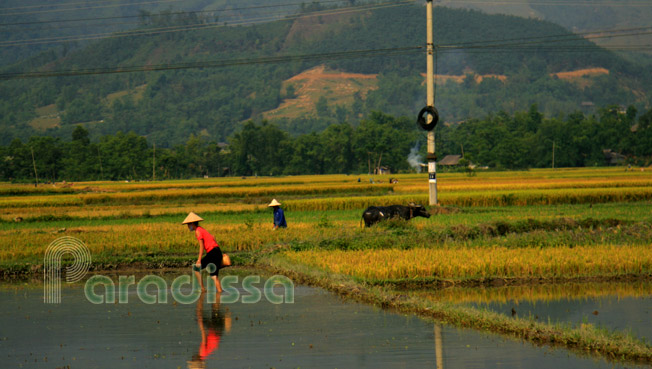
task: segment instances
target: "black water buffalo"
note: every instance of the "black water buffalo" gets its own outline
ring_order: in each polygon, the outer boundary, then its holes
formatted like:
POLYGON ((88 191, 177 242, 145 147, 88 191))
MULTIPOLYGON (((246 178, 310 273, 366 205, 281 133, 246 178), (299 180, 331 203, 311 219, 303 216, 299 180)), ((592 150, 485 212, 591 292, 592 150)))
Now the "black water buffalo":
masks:
POLYGON ((399 218, 407 220, 419 216, 428 218, 431 216, 423 206, 411 203, 407 206, 400 205, 382 206, 370 206, 363 212, 362 217, 365 223, 365 226, 368 227, 383 220, 394 218, 399 218))

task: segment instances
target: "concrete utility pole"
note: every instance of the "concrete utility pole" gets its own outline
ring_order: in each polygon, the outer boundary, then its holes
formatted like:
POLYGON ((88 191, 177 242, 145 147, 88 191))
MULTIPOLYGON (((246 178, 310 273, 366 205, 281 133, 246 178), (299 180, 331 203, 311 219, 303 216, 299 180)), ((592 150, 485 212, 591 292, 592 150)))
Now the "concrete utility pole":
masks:
POLYGON ((157 180, 156 179, 155 174, 156 159, 155 154, 156 150, 155 141, 153 144, 153 169, 152 167, 153 175, 153 181, 157 180))
POLYGON ((35 178, 35 187, 39 186, 38 185, 38 177, 37 170, 35 162, 35 157, 34 152, 32 147, 30 145, 31 155, 32 155, 33 167, 35 178))
MULTIPOLYGON (((426 83, 427 87, 427 106, 434 106, 434 54, 433 31, 433 7, 432 0, 426 0, 427 18, 427 79, 426 83)), ((435 134, 433 130, 427 132, 427 154, 429 178, 429 205, 433 206, 438 204, 437 195, 436 165, 435 146, 435 134)), ((432 122, 433 116, 429 114, 427 123, 432 122)))

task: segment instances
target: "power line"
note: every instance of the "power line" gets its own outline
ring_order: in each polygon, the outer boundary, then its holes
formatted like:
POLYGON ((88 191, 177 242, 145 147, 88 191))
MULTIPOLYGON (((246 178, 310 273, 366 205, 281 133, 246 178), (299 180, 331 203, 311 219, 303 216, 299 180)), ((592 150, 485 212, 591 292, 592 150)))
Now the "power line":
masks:
MULTIPOLYGON (((193 24, 115 32, 91 34, 80 36, 65 36, 15 40, 0 42, 0 47, 17 46, 91 40, 167 33, 220 27, 225 26, 219 22, 193 24)), ((438 45, 440 49, 466 47, 476 44, 484 45, 484 47, 491 47, 490 42, 502 42, 520 40, 543 40, 539 43, 550 42, 569 41, 562 39, 573 38, 575 42, 578 36, 584 36, 584 39, 635 36, 649 34, 649 32, 633 32, 635 31, 652 29, 652 27, 639 27, 635 28, 600 30, 573 34, 573 33, 525 38, 518 38, 489 41, 477 41, 453 44, 438 45), (622 33, 618 35, 595 35, 605 33, 622 33)), ((348 7, 331 10, 313 12, 281 17, 277 16, 247 19, 230 23, 230 25, 249 25, 277 20, 289 20, 307 16, 343 14, 353 12, 400 6, 412 4, 414 0, 400 2, 366 5, 355 7, 348 7)))
POLYGON ((127 26, 124 28, 132 27, 138 22, 132 21, 126 21, 124 22, 117 22, 105 23, 90 25, 89 24, 65 25, 45 27, 38 27, 22 28, 18 31, 11 30, 5 29, 0 29, 0 33, 30 32, 40 32, 59 31, 65 29, 76 29, 86 27, 91 27, 94 29, 106 28, 118 26, 127 26))
MULTIPOLYGON (((319 58, 334 59, 348 57, 360 57, 373 56, 383 52, 395 54, 406 53, 404 48, 396 49, 380 49, 291 56, 270 57, 255 59, 241 59, 221 61, 156 65, 85 69, 60 71, 0 74, 0 79, 35 78, 61 76, 120 73, 177 69, 204 68, 213 68, 240 65, 255 64, 276 63, 319 58)), ((568 52, 609 51, 594 45, 558 45, 562 43, 572 41, 579 41, 582 34, 562 34, 558 35, 466 42, 454 44, 446 44, 436 45, 439 52, 457 52, 462 50, 473 53, 522 52, 568 52)), ((638 28, 599 30, 584 33, 584 39, 624 37, 652 34, 652 27, 639 27, 638 28)), ((159 33, 174 32, 192 29, 213 28, 218 26, 214 24, 201 24, 197 25, 168 27, 145 30, 139 32, 159 33)), ((649 50, 652 45, 615 45, 611 47, 625 50, 649 50)), ((347 8, 327 12, 328 14, 366 10, 370 8, 357 9, 347 8)), ((132 32, 112 34, 105 38, 139 35, 132 32)), ((313 16, 327 14, 324 12, 301 14, 293 17, 313 16)), ((72 39, 61 40, 53 38, 39 40, 47 42, 66 42, 72 39)), ((383 7, 404 5, 413 1, 401 3, 392 3, 383 7)), ((16 46, 15 44, 9 45, 0 43, 0 46, 16 46)), ((413 52, 420 48, 407 48, 413 52)), ((252 20, 244 21, 252 25, 252 20)), ((102 36, 107 34, 97 34, 93 36, 102 36)))
POLYGON ((221 68, 226 67, 259 64, 268 64, 316 60, 328 60, 382 56, 389 56, 405 54, 417 52, 422 50, 423 46, 413 46, 409 47, 358 50, 322 53, 278 56, 254 58, 221 60, 213 61, 205 61, 189 63, 165 64, 138 66, 112 67, 39 72, 7 73, 0 74, 0 80, 22 79, 52 77, 92 75, 138 72, 173 70, 207 68, 221 68))
MULTIPOLYGON (((507 0, 503 1, 463 0, 447 1, 448 0, 439 0, 437 5, 451 3, 459 4, 492 5, 541 5, 564 6, 590 6, 594 7, 607 6, 607 7, 650 6, 649 2, 645 1, 623 1, 615 3, 612 1, 525 1, 522 0, 512 1, 507 0)), ((154 0, 152 1, 132 2, 122 3, 100 6, 90 6, 58 10, 58 12, 70 11, 74 11, 107 7, 118 7, 178 2, 185 0, 154 0)), ((82 5, 86 5, 88 2, 70 2, 72 3, 46 4, 4 8, 3 11, 9 10, 32 9, 48 7, 60 7, 82 5)), ((36 12, 14 13, 8 13, 0 15, 22 15, 35 14, 52 11, 34 11, 36 12)), ((98 3, 115 3, 122 0, 107 0, 95 2, 98 3)), ((322 1, 318 3, 337 2, 342 2, 347 0, 341 0, 337 1, 322 1)))
POLYGON ((644 45, 615 45, 607 49, 596 46, 594 47, 513 47, 503 47, 491 49, 450 49, 438 50, 439 53, 456 53, 463 52, 469 54, 485 54, 489 53, 493 54, 504 53, 513 53, 517 52, 524 53, 539 53, 543 52, 550 53, 574 53, 597 52, 609 52, 613 50, 632 51, 641 51, 652 50, 652 45, 648 44, 644 45))
POLYGON ((652 26, 646 27, 625 28, 617 29, 609 29, 588 31, 576 33, 571 33, 569 32, 561 34, 541 36, 510 38, 495 40, 487 40, 471 41, 458 43, 444 44, 440 44, 439 47, 460 46, 465 46, 485 43, 516 41, 539 40, 544 40, 549 39, 553 40, 560 39, 560 41, 565 38, 572 39, 568 41, 576 41, 589 38, 588 36, 609 33, 629 33, 648 30, 652 30, 652 26))
MULTIPOLYGON (((186 25, 174 26, 144 29, 116 32, 91 34, 80 36, 68 36, 48 37, 32 39, 13 40, 0 42, 0 47, 20 46, 77 41, 116 38, 167 33, 223 27, 226 26, 221 22, 211 22, 186 25)), ((414 0, 399 2, 387 3, 376 5, 367 5, 355 7, 349 7, 331 10, 313 12, 281 17, 277 16, 269 17, 254 18, 246 20, 230 22, 229 25, 249 25, 268 22, 276 20, 290 20, 308 16, 333 15, 401 6, 412 4, 414 0)))
MULTIPOLYGON (((260 64, 273 64, 302 61, 321 60, 335 60, 339 59, 402 55, 424 51, 424 46, 413 46, 411 47, 358 50, 311 54, 292 55, 239 59, 234 59, 185 63, 149 65, 79 69, 37 72, 11 73, 0 74, 0 80, 25 79, 53 77, 95 75, 140 72, 211 68, 219 68, 260 64)), ((609 50, 594 46, 587 45, 583 47, 579 46, 510 46, 504 46, 492 49, 484 48, 474 48, 466 49, 462 48, 438 50, 443 53, 465 52, 470 53, 512 53, 516 51, 521 52, 581 52, 594 51, 605 52, 609 50)), ((626 50, 633 50, 652 49, 652 45, 616 45, 616 47, 626 50)))
MULTIPOLYGON (((14 7, 6 8, 1 9, 3 10, 7 10, 28 9, 38 8, 45 7, 57 7, 64 6, 83 5, 89 2, 71 2, 69 3, 47 4, 34 5, 14 7)), ((106 0, 102 1, 96 1, 96 3, 113 3, 118 2, 123 0, 106 0)), ((132 3, 122 3, 126 5, 130 5, 134 4, 139 5, 142 3, 136 3, 130 2, 132 3)), ((160 1, 163 2, 170 2, 169 0, 167 1, 160 1)), ((153 1, 149 1, 146 3, 150 3, 153 1)), ((178 1, 185 1, 183 0, 175 0, 178 1)))
MULTIPOLYGON (((277 8, 295 6, 299 6, 306 3, 304 2, 300 3, 288 3, 272 5, 263 5, 244 7, 225 9, 204 10, 198 11, 181 11, 169 12, 162 14, 150 14, 150 16, 184 15, 189 14, 217 13, 230 12, 245 10, 260 9, 277 8)), ((125 16, 118 16, 96 17, 55 20, 31 21, 8 23, 0 23, 0 26, 10 26, 23 25, 40 24, 57 23, 72 22, 93 21, 140 18, 142 15, 129 15, 125 16)), ((318 2, 318 4, 335 3, 345 2, 347 0, 325 0, 318 2)))
POLYGON ((520 38, 491 41, 482 41, 453 44, 436 45, 439 50, 454 49, 466 50, 475 49, 492 49, 525 47, 536 48, 542 50, 548 47, 552 47, 556 49, 569 48, 577 49, 580 48, 601 48, 596 45, 566 45, 546 46, 550 44, 574 42, 585 40, 622 37, 628 37, 652 34, 652 27, 644 27, 642 28, 636 28, 631 30, 651 30, 644 32, 639 31, 623 33, 621 30, 619 34, 609 34, 605 35, 604 33, 611 33, 615 31, 593 32, 581 38, 568 39, 568 37, 577 36, 573 34, 556 36, 542 36, 529 38, 520 38))
POLYGON ((54 9, 38 11, 21 12, 11 13, 5 13, 0 15, 1 16, 31 15, 49 13, 53 13, 70 12, 84 10, 98 9, 120 7, 132 6, 141 5, 148 5, 152 4, 165 3, 178 2, 183 0, 159 0, 157 1, 152 1, 130 4, 116 4, 96 6, 79 7, 75 8, 63 9, 54 9))
POLYGON ((567 1, 563 0, 557 1, 525 1, 521 0, 513 1, 506 0, 502 1, 462 0, 448 1, 444 0, 439 2, 437 5, 444 3, 483 5, 532 5, 536 6, 540 5, 547 6, 576 6, 605 7, 647 7, 651 4, 647 1, 624 1, 620 2, 606 1, 567 1))

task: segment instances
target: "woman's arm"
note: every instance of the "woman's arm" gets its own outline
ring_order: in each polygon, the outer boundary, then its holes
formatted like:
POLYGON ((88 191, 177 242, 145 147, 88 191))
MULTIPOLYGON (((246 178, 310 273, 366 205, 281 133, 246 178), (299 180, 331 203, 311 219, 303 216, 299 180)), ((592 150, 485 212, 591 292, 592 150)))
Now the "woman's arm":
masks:
POLYGON ((196 264, 200 265, 203 253, 204 247, 204 241, 202 240, 198 240, 199 244, 199 253, 198 258, 196 264))

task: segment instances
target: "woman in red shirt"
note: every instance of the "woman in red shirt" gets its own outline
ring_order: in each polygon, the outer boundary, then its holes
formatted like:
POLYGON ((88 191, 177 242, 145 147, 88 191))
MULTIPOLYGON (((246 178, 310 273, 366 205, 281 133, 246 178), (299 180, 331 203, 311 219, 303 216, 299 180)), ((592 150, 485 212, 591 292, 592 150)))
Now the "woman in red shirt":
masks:
POLYGON ((218 294, 222 292, 221 284, 218 278, 219 269, 231 265, 230 258, 225 254, 223 255, 219 246, 211 234, 198 224, 204 220, 192 211, 181 224, 187 224, 190 231, 194 231, 199 244, 199 255, 197 261, 193 267, 202 292, 206 291, 201 278, 200 270, 205 268, 210 264, 215 265, 215 270, 210 273, 216 286, 218 294), (204 250, 207 254, 202 258, 204 250))

